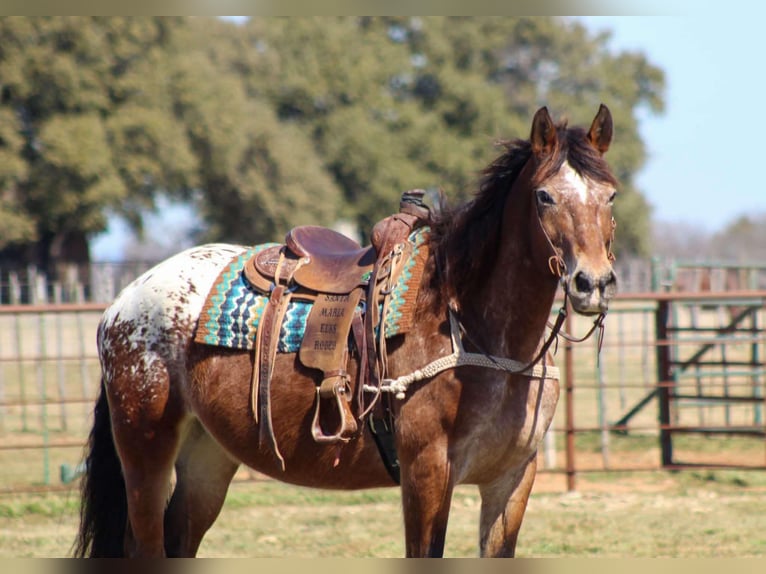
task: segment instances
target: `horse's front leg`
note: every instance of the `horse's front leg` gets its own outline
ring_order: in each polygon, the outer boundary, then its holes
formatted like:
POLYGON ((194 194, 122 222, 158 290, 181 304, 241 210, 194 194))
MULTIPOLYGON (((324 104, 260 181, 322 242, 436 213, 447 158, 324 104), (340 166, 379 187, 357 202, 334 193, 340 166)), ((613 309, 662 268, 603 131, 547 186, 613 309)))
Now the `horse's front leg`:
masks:
POLYGON ((430 444, 409 460, 404 456, 400 456, 401 472, 401 483, 407 557, 439 557, 443 555, 447 525, 454 486, 446 453, 446 444, 430 444))
POLYGON ((537 457, 535 453, 523 466, 506 475, 500 477, 491 483, 479 485, 481 497, 480 532, 480 552, 482 557, 514 557, 519 532, 536 473, 537 457))

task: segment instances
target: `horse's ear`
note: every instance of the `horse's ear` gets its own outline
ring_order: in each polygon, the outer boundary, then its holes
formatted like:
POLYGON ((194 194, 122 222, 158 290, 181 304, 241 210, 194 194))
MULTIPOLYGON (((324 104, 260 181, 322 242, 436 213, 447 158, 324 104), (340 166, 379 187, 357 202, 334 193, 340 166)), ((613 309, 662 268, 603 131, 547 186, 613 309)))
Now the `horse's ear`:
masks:
POLYGON ((588 138, 591 143, 603 156, 609 148, 613 135, 613 122, 610 110, 602 103, 596 116, 593 121, 588 134, 588 138))
POLYGON ((555 126, 549 114, 547 107, 542 107, 536 113, 533 119, 530 139, 532 152, 537 156, 546 156, 551 154, 554 150, 557 144, 557 136, 555 126))

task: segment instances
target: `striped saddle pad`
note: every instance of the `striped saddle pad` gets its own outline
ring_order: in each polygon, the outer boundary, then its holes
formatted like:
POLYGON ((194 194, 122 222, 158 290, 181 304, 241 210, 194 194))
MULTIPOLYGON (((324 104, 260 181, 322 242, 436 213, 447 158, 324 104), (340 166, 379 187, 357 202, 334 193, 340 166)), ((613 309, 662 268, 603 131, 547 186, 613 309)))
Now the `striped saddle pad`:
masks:
MULTIPOLYGON (((253 247, 231 260, 221 272, 209 292, 197 325, 195 342, 238 349, 253 349, 257 328, 268 298, 265 294, 258 291, 249 283, 243 272, 244 264, 257 253, 276 244, 269 243, 253 247)), ((411 328, 416 297, 428 252, 425 240, 429 228, 425 227, 413 232, 408 239, 413 245, 412 255, 406 263, 393 291, 384 325, 385 338, 405 333, 411 328)), ((299 350, 312 302, 293 298, 289 304, 281 329, 277 351, 283 353, 294 353, 299 350)))

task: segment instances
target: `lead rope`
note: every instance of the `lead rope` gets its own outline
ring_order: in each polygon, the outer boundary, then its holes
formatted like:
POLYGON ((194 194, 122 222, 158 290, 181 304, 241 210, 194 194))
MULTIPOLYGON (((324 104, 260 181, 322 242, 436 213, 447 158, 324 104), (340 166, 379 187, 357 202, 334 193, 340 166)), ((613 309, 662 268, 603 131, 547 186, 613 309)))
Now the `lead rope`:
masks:
MULTIPOLYGON (((394 393, 395 397, 401 400, 405 398, 408 387, 415 382, 430 378, 443 371, 461 366, 479 366, 503 371, 510 374, 520 374, 534 378, 541 378, 559 380, 560 373, 557 367, 544 364, 536 364, 544 355, 556 336, 553 332, 534 360, 526 364, 507 358, 494 356, 487 353, 472 353, 465 351, 459 333, 464 332, 454 310, 450 307, 448 311, 453 352, 449 355, 439 358, 407 375, 401 376, 395 379, 385 379, 381 381, 380 391, 394 393)), ((365 390, 373 391, 377 390, 365 387, 365 390)), ((562 318, 557 324, 564 323, 562 318)))
POLYGON ((479 366, 503 371, 509 374, 518 374, 536 378, 559 380, 560 372, 557 367, 546 364, 544 357, 553 343, 558 341, 559 335, 572 342, 584 342, 599 328, 598 346, 599 354, 603 340, 605 314, 600 314, 589 331, 584 337, 577 339, 563 333, 561 329, 568 314, 566 309, 568 296, 565 292, 565 300, 560 310, 555 324, 551 326, 551 332, 535 358, 525 364, 508 358, 491 355, 483 350, 471 338, 458 318, 457 313, 450 304, 448 311, 453 352, 449 355, 439 358, 409 374, 392 379, 383 379, 379 389, 365 385, 365 391, 376 392, 392 392, 399 401, 405 398, 408 387, 414 383, 434 376, 443 371, 461 366, 479 366), (466 352, 462 343, 461 334, 478 349, 478 353, 466 352), (537 364, 542 360, 542 365, 537 364))

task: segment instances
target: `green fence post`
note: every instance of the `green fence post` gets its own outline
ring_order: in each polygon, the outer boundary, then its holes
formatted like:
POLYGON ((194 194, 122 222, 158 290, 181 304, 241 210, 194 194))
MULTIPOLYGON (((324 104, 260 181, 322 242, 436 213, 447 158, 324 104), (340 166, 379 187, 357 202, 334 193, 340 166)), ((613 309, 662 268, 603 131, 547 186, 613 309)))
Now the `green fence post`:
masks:
POLYGON ((19 394, 21 405, 21 411, 22 431, 26 433, 29 429, 27 417, 26 385, 25 376, 25 371, 22 358, 22 331, 21 326, 20 313, 14 313, 16 354, 18 371, 19 394))
POLYGON ((47 358, 45 320, 45 313, 39 312, 38 345, 37 371, 41 410, 41 420, 43 444, 43 482, 46 486, 50 484, 50 467, 49 436, 47 414, 47 384, 45 370, 45 363, 47 358))

